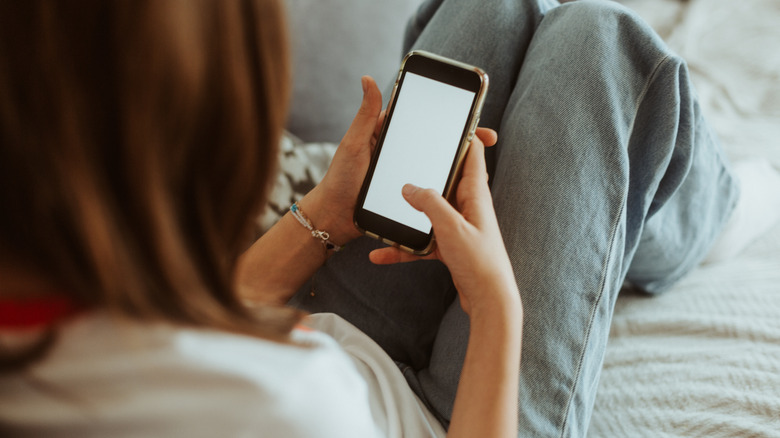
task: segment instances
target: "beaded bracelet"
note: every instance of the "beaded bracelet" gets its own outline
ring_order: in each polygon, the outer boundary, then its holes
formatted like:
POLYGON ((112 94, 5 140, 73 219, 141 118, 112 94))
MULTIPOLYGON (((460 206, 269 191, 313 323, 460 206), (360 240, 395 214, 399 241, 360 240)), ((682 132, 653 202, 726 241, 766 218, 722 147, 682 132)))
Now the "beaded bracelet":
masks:
POLYGON ((329 240, 330 237, 328 232, 315 229, 308 217, 304 214, 297 203, 297 201, 290 206, 291 215, 297 219, 299 223, 311 232, 312 237, 318 239, 327 252, 329 250, 336 252, 342 249, 344 247, 335 244, 329 240))

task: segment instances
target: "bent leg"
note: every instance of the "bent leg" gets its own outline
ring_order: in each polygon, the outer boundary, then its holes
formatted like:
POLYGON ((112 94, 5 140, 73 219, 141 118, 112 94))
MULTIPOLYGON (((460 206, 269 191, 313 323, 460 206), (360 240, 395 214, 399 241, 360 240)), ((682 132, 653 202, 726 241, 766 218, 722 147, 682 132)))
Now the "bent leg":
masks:
MULTIPOLYGON (((367 252, 384 245, 369 238, 361 238, 349 244, 327 262, 292 300, 290 304, 311 312, 333 312, 345 318, 375 340, 393 359, 406 365, 409 372, 426 367, 440 322, 456 294, 448 272, 440 262, 423 262, 394 266, 373 266, 368 259, 367 252)), ((412 19, 408 39, 414 41, 421 32, 420 47, 484 68, 490 76, 490 90, 482 112, 481 125, 498 128, 505 107, 522 64, 523 53, 528 48, 545 9, 558 3, 547 0, 538 2, 508 2, 497 0, 474 2, 470 0, 432 1, 422 6, 417 16, 412 19)))
MULTIPOLYGON (((417 47, 484 67, 490 76, 491 86, 481 123, 500 131, 492 182, 494 203, 524 303, 525 317, 519 395, 520 431, 521 436, 581 436, 587 431, 616 296, 627 272, 636 283, 669 282, 678 275, 668 268, 682 265, 679 260, 695 260, 689 249, 706 247, 733 203, 735 189, 719 158, 719 152, 698 113, 684 66, 637 17, 611 2, 578 1, 558 7, 545 0, 525 2, 441 0, 423 6, 407 37, 417 47), (669 248, 665 240, 677 235, 690 237, 690 241, 654 260, 655 247, 669 248), (706 215, 708 232, 700 232, 696 215, 706 215)), ((445 423, 450 416, 468 336, 468 319, 459 307, 446 269, 435 261, 381 268, 369 264, 366 252, 381 244, 362 238, 331 259, 316 275, 314 297, 305 289, 295 299, 306 310, 337 312, 371 336, 396 360, 412 366, 404 371, 411 385, 445 423)))
MULTIPOLYGON (((665 253, 647 279, 664 283, 676 279, 681 261, 696 259, 699 250, 709 245, 729 213, 737 192, 720 158, 719 149, 699 114, 684 65, 637 16, 610 2, 579 1, 555 8, 544 16, 530 44, 499 128, 498 158, 492 188, 497 215, 522 296, 525 313, 519 396, 520 436, 583 436, 587 432, 615 300, 635 254, 653 253, 644 249, 648 239, 657 239, 655 247, 668 247, 667 237, 681 234, 691 240, 665 253), (654 231, 655 218, 663 218, 664 235, 654 231)), ((419 371, 411 382, 443 417, 449 418, 468 336, 468 319, 455 302, 446 313, 436 339, 429 368, 419 371)))

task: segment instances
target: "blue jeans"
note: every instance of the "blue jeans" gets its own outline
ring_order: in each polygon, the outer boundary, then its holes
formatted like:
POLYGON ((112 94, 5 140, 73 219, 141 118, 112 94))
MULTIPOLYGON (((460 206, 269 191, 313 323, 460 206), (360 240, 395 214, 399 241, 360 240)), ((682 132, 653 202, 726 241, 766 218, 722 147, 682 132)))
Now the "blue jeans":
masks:
MULTIPOLYGON (((421 48, 480 66, 490 74, 490 90, 480 123, 499 132, 499 143, 488 152, 494 204, 521 294, 525 312, 519 394, 520 436, 584 436, 587 431, 605 351, 614 304, 624 280, 650 293, 662 292, 697 265, 725 223, 739 193, 719 145, 703 119, 684 62, 670 51, 655 33, 634 14, 613 2, 583 0, 562 5, 550 0, 504 1, 438 0, 425 3, 408 25, 405 49, 421 48)), ((446 267, 432 260, 396 266, 372 266, 366 254, 380 243, 363 237, 331 258, 293 300, 294 304, 311 312, 334 311, 374 338, 401 367, 410 385, 446 425, 450 417, 468 337, 468 319, 461 309, 446 267)))

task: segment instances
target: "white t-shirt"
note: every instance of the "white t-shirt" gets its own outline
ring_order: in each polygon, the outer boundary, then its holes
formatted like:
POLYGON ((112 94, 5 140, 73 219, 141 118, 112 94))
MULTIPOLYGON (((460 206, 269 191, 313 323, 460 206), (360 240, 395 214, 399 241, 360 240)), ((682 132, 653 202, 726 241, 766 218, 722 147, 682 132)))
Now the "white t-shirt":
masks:
POLYGON ((141 436, 192 437, 400 437, 444 436, 446 432, 411 390, 391 358, 367 336, 335 314, 312 315, 305 323, 317 331, 294 330, 294 345, 280 344, 255 338, 209 330, 183 328, 165 324, 143 324, 117 320, 99 312, 78 317, 64 326, 50 355, 24 374, 0 375, 0 436, 64 436, 137 437, 141 436))

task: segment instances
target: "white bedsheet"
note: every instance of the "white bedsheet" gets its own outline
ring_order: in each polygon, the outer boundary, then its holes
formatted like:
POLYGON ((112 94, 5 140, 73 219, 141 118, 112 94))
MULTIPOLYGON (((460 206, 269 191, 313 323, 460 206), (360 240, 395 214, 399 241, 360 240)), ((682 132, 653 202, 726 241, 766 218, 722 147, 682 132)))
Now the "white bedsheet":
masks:
POLYGON ((617 304, 590 432, 592 437, 683 437, 696 436, 719 437, 780 437, 780 250, 780 225, 736 259, 699 268, 669 292, 657 297, 632 294, 621 296, 617 304))
MULTIPOLYGON (((589 432, 594 437, 684 437, 693 436, 722 437, 780 437, 780 223, 735 258, 698 268, 666 294, 655 297, 627 293, 618 299, 593 418, 589 432)), ((668 0, 634 0, 625 2, 649 20, 676 51, 688 61, 703 107, 732 159, 760 156, 767 157, 776 169, 780 169, 780 0, 694 0, 684 3, 668 0)))

